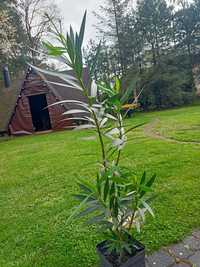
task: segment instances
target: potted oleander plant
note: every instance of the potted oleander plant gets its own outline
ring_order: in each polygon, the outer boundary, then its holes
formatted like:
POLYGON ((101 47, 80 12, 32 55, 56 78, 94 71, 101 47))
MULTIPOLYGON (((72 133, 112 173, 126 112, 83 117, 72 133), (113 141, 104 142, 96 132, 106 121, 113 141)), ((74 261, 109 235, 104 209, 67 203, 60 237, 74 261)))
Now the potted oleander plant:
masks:
MULTIPOLYGON (((153 212, 149 204, 150 198, 149 193, 157 175, 154 175, 148 178, 145 172, 139 178, 133 171, 121 166, 120 162, 123 155, 123 150, 129 139, 129 132, 142 125, 136 125, 129 128, 125 127, 124 121, 127 113, 123 108, 128 96, 129 90, 123 95, 121 91, 121 83, 119 78, 113 78, 113 82, 108 84, 107 82, 103 81, 96 83, 92 82, 96 61, 92 66, 88 66, 89 69, 90 81, 89 85, 84 84, 83 75, 83 70, 84 66, 82 52, 82 47, 84 35, 86 19, 86 12, 81 25, 80 32, 75 33, 71 26, 69 31, 66 36, 53 24, 53 33, 59 43, 58 47, 48 42, 44 44, 48 51, 48 54, 55 57, 72 69, 74 73, 73 77, 62 73, 52 72, 33 67, 42 72, 58 76, 62 80, 66 82, 76 90, 81 90, 88 102, 83 102, 75 100, 68 100, 56 103, 57 105, 65 103, 72 103, 78 108, 70 110, 70 114, 74 114, 74 120, 81 120, 87 122, 74 128, 77 129, 93 129, 96 134, 99 141, 99 147, 101 155, 101 161, 97 168, 96 175, 91 182, 84 179, 77 181, 80 188, 80 192, 74 196, 81 202, 73 211, 68 221, 69 222, 75 218, 86 216, 88 222, 98 225, 104 234, 105 240, 101 243, 97 245, 97 251, 100 257, 101 267, 128 267, 130 266, 141 267, 145 266, 145 249, 143 245, 134 238, 135 229, 139 232, 145 221, 145 214, 148 213, 154 216, 153 212), (77 113, 83 115, 76 118, 77 113)), ((135 103, 129 105, 128 109, 135 107, 135 103)), ((97 61, 100 45, 96 55, 97 61)), ((67 86, 64 82, 62 86, 67 86)))

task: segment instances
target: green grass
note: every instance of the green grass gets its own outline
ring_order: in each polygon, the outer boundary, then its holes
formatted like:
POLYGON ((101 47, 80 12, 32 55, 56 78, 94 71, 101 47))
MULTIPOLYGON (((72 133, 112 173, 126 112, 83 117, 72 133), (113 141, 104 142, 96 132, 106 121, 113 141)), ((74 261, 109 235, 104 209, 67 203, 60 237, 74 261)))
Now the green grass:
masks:
MULTIPOLYGON (((102 239, 102 235, 92 226, 85 225, 83 221, 74 221, 72 225, 67 225, 66 221, 71 209, 75 203, 72 194, 77 191, 76 181, 78 177, 92 178, 95 173, 96 163, 99 157, 97 150, 97 142, 82 140, 82 138, 93 134, 86 131, 74 132, 69 131, 37 136, 26 137, 0 141, 0 267, 7 267, 94 267, 99 266, 95 251, 95 245, 102 239)), ((194 229, 200 227, 199 215, 200 211, 200 144, 174 143, 146 136, 143 127, 132 133, 133 141, 126 146, 124 153, 123 165, 131 167, 140 175, 144 169, 150 174, 157 173, 158 177, 155 186, 157 197, 153 203, 153 207, 156 215, 155 219, 148 218, 145 226, 139 239, 145 243, 148 252, 158 249, 162 246, 170 244, 180 240, 194 229)), ((200 142, 200 106, 196 106, 168 111, 139 114, 127 123, 134 124, 153 121, 157 118, 159 122, 154 130, 168 138, 172 138, 181 141, 193 141, 200 142)))

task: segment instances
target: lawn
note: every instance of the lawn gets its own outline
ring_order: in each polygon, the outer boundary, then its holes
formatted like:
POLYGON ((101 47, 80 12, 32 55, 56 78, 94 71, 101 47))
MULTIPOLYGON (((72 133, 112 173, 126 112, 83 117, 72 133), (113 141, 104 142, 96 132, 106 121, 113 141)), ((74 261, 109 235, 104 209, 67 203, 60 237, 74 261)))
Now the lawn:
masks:
MULTIPOLYGON (((94 133, 85 131, 77 132, 66 131, 57 133, 0 140, 0 267, 94 267, 98 266, 98 260, 95 253, 95 245, 103 238, 95 227, 86 225, 83 221, 74 221, 70 226, 65 223, 75 202, 72 195, 77 191, 76 180, 79 176, 92 179, 98 158, 96 141, 84 138, 94 133)), ((143 113, 136 114, 134 118, 127 121, 128 125, 144 122, 148 123, 131 134, 132 142, 127 144, 124 154, 123 166, 131 167, 140 175, 144 169, 150 174, 157 173, 157 180, 154 187, 157 197, 152 204, 156 215, 155 219, 147 218, 147 223, 139 238, 145 243, 148 253, 161 247, 178 241, 191 232, 191 230, 200 227, 200 163, 200 106, 184 108, 143 114, 143 113), (147 133, 147 125, 151 126, 151 134, 147 133), (156 138, 155 133, 164 138, 156 138)))

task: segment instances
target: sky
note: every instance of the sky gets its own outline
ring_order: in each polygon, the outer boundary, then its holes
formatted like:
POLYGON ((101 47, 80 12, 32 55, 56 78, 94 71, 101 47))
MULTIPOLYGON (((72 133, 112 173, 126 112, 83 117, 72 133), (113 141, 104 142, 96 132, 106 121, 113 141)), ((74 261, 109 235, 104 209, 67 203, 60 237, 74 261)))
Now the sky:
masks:
MULTIPOLYGON (((99 6, 104 4, 106 0, 54 0, 55 2, 58 6, 61 12, 62 18, 63 16, 64 25, 64 29, 67 30, 69 29, 70 23, 76 30, 80 30, 79 29, 84 12, 87 8, 87 22, 85 36, 84 45, 86 46, 89 40, 91 39, 95 39, 96 35, 96 31, 94 25, 97 21, 93 13, 93 11, 99 12, 98 11, 99 6)), ((137 0, 132 0, 131 2, 134 6, 136 1, 137 0)), ((168 3, 171 3, 170 0, 167 0, 168 3)))
POLYGON ((55 0, 55 2, 58 6, 61 11, 61 14, 64 20, 64 27, 65 29, 69 29, 69 27, 70 23, 77 31, 79 29, 84 12, 87 8, 88 15, 87 16, 87 22, 85 36, 85 42, 83 43, 87 44, 90 39, 94 39, 95 37, 95 28, 92 26, 96 23, 96 19, 92 12, 97 11, 100 4, 102 4, 103 0, 55 0))

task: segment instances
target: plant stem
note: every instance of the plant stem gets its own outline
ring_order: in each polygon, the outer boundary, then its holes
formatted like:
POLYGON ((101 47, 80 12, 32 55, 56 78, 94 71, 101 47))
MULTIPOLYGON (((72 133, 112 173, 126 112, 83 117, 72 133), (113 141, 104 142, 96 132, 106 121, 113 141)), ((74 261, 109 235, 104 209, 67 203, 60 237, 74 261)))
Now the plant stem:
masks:
POLYGON ((131 217, 130 223, 129 226, 128 231, 130 231, 133 223, 134 217, 134 212, 131 217))
POLYGON ((135 214, 135 210, 137 210, 138 202, 136 198, 134 205, 133 203, 133 212, 131 218, 131 220, 129 226, 129 231, 130 231, 132 226, 135 214))
POLYGON ((98 134, 101 147, 102 155, 102 159, 104 168, 106 169, 107 165, 106 167, 106 156, 104 143, 100 127, 98 121, 98 120, 94 111, 92 110, 93 117, 94 119, 98 134))
MULTIPOLYGON (((106 169, 106 155, 104 143, 100 127, 97 117, 93 109, 90 110, 92 110, 92 114, 94 119, 97 131, 99 137, 100 147, 101 145, 102 159, 104 168, 106 169)), ((85 86, 82 80, 78 75, 76 72, 76 74, 77 78, 81 86, 86 97, 87 97, 88 103, 91 108, 92 105, 90 97, 89 99, 89 95, 87 89, 86 87, 85 89, 85 86)))
MULTIPOLYGON (((121 139, 123 135, 121 129, 122 129, 122 125, 120 115, 122 114, 118 115, 119 129, 119 135, 120 139, 121 139)), ((119 150, 118 153, 116 164, 116 166, 118 166, 120 159, 121 154, 121 150, 119 150)))
POLYGON ((119 150, 118 153, 116 164, 117 166, 119 163, 121 154, 121 150, 119 150))

